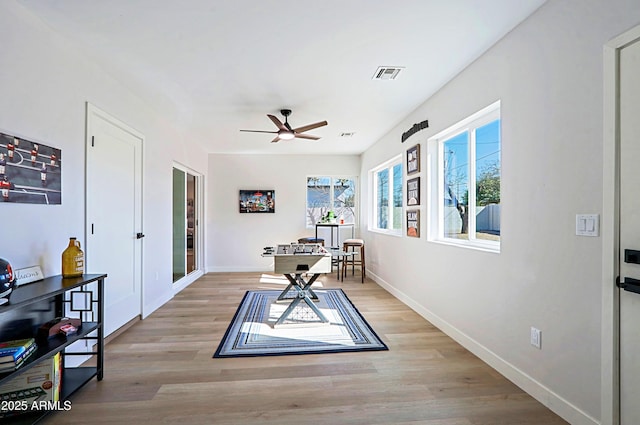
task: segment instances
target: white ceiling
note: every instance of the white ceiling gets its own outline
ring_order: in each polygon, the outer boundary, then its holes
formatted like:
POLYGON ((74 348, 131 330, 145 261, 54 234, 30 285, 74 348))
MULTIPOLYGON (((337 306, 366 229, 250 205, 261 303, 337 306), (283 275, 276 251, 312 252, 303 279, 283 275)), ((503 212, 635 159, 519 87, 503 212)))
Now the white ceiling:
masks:
POLYGON ((395 126, 446 83, 540 6, 545 0, 290 0, 16 0, 56 32, 172 120, 185 136, 203 144, 210 153, 259 153, 346 154, 361 153, 395 126), (293 109, 289 122, 294 127, 325 120, 330 124, 307 133, 323 137, 318 141, 296 140, 271 143, 272 134, 244 133, 240 129, 275 130, 266 113, 278 115, 281 108, 293 109), (378 66, 405 66, 395 81, 373 81, 372 77, 378 66), (342 132, 355 132, 352 138, 340 138, 342 132))

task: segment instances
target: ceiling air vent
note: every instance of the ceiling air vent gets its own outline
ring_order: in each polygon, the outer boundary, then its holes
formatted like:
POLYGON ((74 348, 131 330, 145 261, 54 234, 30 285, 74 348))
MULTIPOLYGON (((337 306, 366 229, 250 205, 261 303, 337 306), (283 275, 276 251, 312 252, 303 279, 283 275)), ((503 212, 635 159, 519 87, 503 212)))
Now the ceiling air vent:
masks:
POLYGON ((401 67, 379 67, 373 77, 374 80, 392 80, 396 79, 401 70, 405 68, 401 67))

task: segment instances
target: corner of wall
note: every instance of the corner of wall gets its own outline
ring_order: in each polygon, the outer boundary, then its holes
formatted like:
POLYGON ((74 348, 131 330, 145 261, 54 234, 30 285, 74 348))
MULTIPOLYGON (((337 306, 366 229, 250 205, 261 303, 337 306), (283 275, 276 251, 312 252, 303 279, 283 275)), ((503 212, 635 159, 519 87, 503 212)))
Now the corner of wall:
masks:
POLYGON ((462 346, 471 352, 527 393, 554 412, 572 424, 579 425, 600 425, 599 421, 592 417, 527 374, 502 358, 437 315, 425 308, 376 274, 368 270, 367 275, 379 285, 462 346))

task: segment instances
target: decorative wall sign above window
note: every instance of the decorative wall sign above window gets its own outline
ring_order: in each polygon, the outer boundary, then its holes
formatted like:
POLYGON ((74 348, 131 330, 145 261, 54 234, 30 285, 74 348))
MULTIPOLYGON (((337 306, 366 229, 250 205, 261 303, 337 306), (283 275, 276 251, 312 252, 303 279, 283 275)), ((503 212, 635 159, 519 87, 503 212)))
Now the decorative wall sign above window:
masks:
POLYGON ((9 202, 16 203, 43 204, 52 204, 57 205, 61 204, 61 171, 62 159, 61 150, 10 134, 0 133, 0 191, 2 198, 1 203, 9 202))
POLYGON ((403 143, 411 136, 421 130, 425 129, 429 127, 428 120, 426 120, 419 123, 414 124, 409 130, 402 134, 401 138, 401 142, 403 143))

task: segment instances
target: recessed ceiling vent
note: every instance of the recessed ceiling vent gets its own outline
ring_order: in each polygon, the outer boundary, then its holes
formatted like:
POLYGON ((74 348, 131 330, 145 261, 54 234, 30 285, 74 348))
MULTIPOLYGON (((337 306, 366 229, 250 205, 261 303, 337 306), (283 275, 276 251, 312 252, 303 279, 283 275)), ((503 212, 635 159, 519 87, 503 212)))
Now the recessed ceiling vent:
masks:
POLYGON ((404 69, 403 67, 379 67, 373 77, 374 80, 392 80, 396 79, 400 71, 404 69))
POLYGON ((340 137, 344 138, 353 137, 355 133, 356 132, 344 132, 340 134, 340 137))

